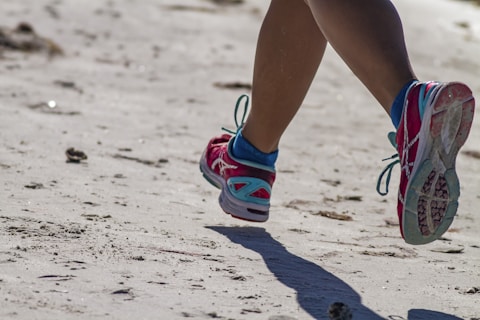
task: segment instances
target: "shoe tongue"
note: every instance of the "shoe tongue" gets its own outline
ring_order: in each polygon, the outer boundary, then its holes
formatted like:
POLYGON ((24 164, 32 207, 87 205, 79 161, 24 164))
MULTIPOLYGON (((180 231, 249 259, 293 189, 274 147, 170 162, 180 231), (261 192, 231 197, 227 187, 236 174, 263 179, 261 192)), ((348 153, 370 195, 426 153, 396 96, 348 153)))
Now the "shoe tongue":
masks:
POLYGON ((396 132, 389 132, 387 136, 388 138, 388 139, 394 148, 397 149, 396 134, 396 132))

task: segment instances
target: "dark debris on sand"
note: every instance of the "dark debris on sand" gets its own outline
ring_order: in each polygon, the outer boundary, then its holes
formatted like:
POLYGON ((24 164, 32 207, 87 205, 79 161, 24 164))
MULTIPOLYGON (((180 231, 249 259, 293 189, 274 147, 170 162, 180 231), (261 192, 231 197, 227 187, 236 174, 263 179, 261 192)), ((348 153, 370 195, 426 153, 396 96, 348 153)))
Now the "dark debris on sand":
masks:
POLYGON ((83 151, 74 149, 75 148, 68 148, 65 153, 67 158, 67 162, 74 163, 78 163, 82 161, 83 160, 87 160, 88 158, 86 154, 83 151))
POLYGON ((61 47, 53 41, 47 38, 41 36, 36 33, 32 25, 26 22, 21 22, 14 28, 0 27, 0 54, 4 51, 15 51, 27 53, 32 53, 37 52, 42 53, 46 53, 50 58, 58 55, 62 55, 63 51, 61 47))

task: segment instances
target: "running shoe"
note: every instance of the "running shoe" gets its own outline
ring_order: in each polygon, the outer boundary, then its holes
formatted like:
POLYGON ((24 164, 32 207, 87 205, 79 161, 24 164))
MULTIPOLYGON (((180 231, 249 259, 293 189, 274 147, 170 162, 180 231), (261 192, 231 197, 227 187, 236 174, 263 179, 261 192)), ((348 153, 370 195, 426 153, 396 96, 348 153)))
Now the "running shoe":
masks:
POLYGON ((248 103, 249 99, 247 95, 241 95, 237 101, 234 118, 236 125, 236 131, 233 131, 221 128, 229 133, 218 136, 211 139, 201 157, 200 162, 200 170, 207 181, 221 190, 219 198, 220 207, 228 214, 236 218, 257 222, 263 222, 267 220, 269 216, 270 200, 273 184, 275 179, 275 168, 236 158, 232 153, 233 142, 236 134, 242 127, 248 110, 248 103), (243 116, 239 123, 237 119, 237 113, 242 101, 245 101, 243 116))
POLYGON ((475 102, 470 89, 464 84, 456 82, 445 83, 431 82, 415 82, 407 91, 402 118, 396 133, 389 133, 389 140, 399 152, 390 159, 398 158, 386 167, 380 176, 377 185, 377 191, 384 196, 388 193, 388 185, 392 169, 395 164, 399 163, 401 167, 401 173, 397 208, 401 233, 407 243, 416 245, 429 243, 441 237, 448 229, 452 223, 457 211, 460 192, 459 182, 455 169, 456 156, 467 139, 473 120, 475 102), (381 181, 386 173, 386 191, 380 191, 381 181))

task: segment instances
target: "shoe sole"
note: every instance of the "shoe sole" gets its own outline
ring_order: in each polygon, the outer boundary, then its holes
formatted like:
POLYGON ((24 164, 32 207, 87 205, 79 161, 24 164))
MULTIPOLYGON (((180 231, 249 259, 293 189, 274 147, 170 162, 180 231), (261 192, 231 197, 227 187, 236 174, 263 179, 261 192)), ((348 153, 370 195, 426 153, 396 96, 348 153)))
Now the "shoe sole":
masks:
POLYGON ((217 188, 221 189, 219 197, 219 204, 223 211, 235 218, 252 222, 264 222, 268 220, 269 216, 269 206, 262 205, 248 202, 237 199, 228 189, 226 180, 221 176, 216 174, 207 164, 205 154, 202 154, 200 161, 200 170, 206 180, 217 188))
POLYGON ((446 232, 452 223, 458 207, 458 199, 460 195, 460 185, 455 169, 456 156, 467 139, 473 120, 475 102, 470 89, 465 84, 453 82, 442 85, 433 96, 433 102, 429 103, 430 107, 425 111, 419 135, 418 152, 422 150, 422 154, 418 154, 413 167, 412 178, 407 185, 402 222, 405 241, 411 244, 426 244, 438 239, 446 232))

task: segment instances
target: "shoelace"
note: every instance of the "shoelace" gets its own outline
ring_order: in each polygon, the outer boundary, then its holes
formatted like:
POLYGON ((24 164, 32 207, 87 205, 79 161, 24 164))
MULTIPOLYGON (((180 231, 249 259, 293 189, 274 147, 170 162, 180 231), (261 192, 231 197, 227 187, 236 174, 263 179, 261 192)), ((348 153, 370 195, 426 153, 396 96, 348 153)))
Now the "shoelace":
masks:
MULTIPOLYGON (((236 135, 243 125, 248 112, 249 96, 243 93, 237 100, 234 112, 234 121, 235 119, 236 130, 232 130, 224 127, 220 128, 230 134, 236 135), (243 114, 239 123, 238 119, 238 112, 240 107, 243 100, 244 100, 243 109, 243 114)), ((377 183, 376 189, 379 194, 383 196, 387 195, 389 191, 388 187, 390 182, 392 171, 396 164, 400 163, 399 157, 398 153, 386 158, 381 160, 384 161, 395 159, 385 167, 379 176, 377 183), (381 184, 386 173, 385 192, 381 191, 381 184)), ((393 132, 388 133, 388 138, 393 147, 397 150, 396 138, 396 134, 397 133, 393 132)))
MULTIPOLYGON (((384 196, 388 194, 388 188, 393 168, 396 164, 400 163, 399 155, 397 153, 388 158, 381 160, 383 161, 396 159, 385 167, 379 176, 377 183, 377 191, 380 195, 384 196), (380 190, 383 178, 386 175, 385 192, 380 190)), ((431 82, 422 83, 420 89, 418 105, 419 109, 420 116, 423 118, 426 106, 429 103, 427 102, 432 100, 434 95, 439 91, 434 88, 438 88, 439 83, 434 81, 429 81, 431 82), (435 85, 430 87, 429 85, 435 85)), ((396 134, 397 133, 393 132, 388 133, 388 138, 393 147, 397 150, 396 138, 396 134)), ((408 108, 407 104, 404 108, 408 108)), ((411 85, 413 86, 417 84, 411 85)))
POLYGON ((249 95, 243 94, 237 100, 234 112, 234 118, 236 127, 235 131, 224 127, 220 128, 224 131, 231 134, 236 135, 238 132, 242 127, 245 121, 246 116, 248 112, 249 99, 249 95), (238 111, 241 106, 241 104, 242 100, 246 100, 245 101, 243 105, 243 114, 239 123, 238 119, 238 111))
MULTIPOLYGON (((388 158, 382 159, 382 161, 385 161, 395 159, 395 160, 388 164, 383 170, 379 176, 377 181, 377 185, 376 189, 379 194, 383 196, 387 195, 389 191, 389 189, 388 189, 390 181, 393 168, 396 164, 400 163, 400 161, 398 153, 397 153, 388 158), (386 173, 385 192, 381 191, 381 186, 383 178, 386 173)), ((396 134, 395 132, 391 132, 389 133, 388 134, 388 138, 390 142, 395 149, 397 149, 396 138, 396 134)))

